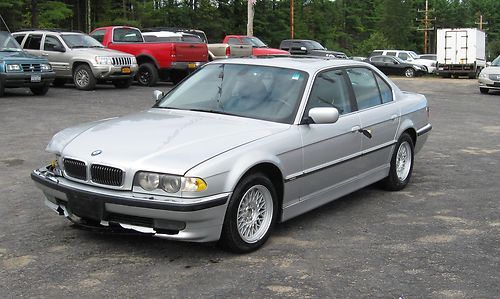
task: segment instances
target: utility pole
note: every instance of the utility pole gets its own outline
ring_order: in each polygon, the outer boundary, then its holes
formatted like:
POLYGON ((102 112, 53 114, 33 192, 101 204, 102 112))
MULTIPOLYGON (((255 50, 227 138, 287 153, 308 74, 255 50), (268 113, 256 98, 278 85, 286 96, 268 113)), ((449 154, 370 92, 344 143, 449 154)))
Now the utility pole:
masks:
POLYGON ((429 10, 428 4, 428 0, 426 0, 425 5, 425 10, 418 10, 419 13, 424 13, 424 18, 422 19, 418 19, 418 18, 415 20, 422 22, 423 26, 423 28, 420 27, 416 29, 419 31, 424 31, 424 54, 428 54, 429 39, 428 32, 434 30, 434 27, 429 27, 431 26, 431 22, 436 20, 436 18, 430 19, 429 17, 429 13, 434 12, 434 10, 429 10))
POLYGON ((294 39, 294 0, 290 0, 290 35, 291 39, 294 39))
POLYGON ((247 0, 247 35, 249 36, 253 36, 253 28, 254 10, 254 6, 256 2, 256 0, 247 0))
POLYGON ((483 25, 487 25, 488 23, 489 22, 484 22, 483 19, 483 15, 481 14, 479 14, 479 22, 475 22, 476 25, 479 25, 479 29, 481 30, 485 30, 483 28, 483 25))

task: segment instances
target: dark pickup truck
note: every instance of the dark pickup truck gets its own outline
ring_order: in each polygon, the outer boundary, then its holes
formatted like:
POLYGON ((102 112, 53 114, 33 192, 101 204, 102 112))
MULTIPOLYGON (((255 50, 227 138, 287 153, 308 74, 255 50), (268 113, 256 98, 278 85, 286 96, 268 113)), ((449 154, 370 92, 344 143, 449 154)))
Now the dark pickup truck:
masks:
POLYGON ((331 51, 322 46, 319 42, 313 40, 291 39, 283 40, 280 44, 280 49, 288 51, 293 55, 303 55, 325 57, 329 57, 342 59, 346 59, 348 58, 345 53, 336 51, 331 51))
POLYGON ((145 86, 154 86, 159 79, 165 80, 169 80, 176 84, 191 72, 200 66, 208 62, 208 53, 207 44, 200 42, 146 42, 140 30, 134 27, 120 26, 110 26, 96 29, 89 34, 100 42, 106 47, 134 55, 136 57, 139 68, 136 78, 139 84, 145 86))
POLYGON ((0 31, 0 96, 2 96, 5 88, 28 87, 36 95, 45 95, 49 89, 50 83, 55 79, 55 74, 47 59, 38 57, 25 52, 11 35, 10 33, 0 31))

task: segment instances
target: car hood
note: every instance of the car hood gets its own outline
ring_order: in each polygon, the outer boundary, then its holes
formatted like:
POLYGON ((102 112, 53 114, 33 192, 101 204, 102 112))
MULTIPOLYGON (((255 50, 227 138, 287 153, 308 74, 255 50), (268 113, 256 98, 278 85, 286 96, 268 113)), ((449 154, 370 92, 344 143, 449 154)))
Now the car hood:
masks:
POLYGON ((9 52, 5 51, 0 51, 0 59, 6 62, 30 63, 37 63, 46 62, 48 61, 44 58, 30 54, 24 51, 9 52))
POLYGON ((481 72, 481 73, 486 74, 500 74, 500 66, 491 66, 484 68, 481 72))
POLYGON ((265 47, 267 48, 253 48, 253 55, 257 56, 264 55, 289 55, 291 54, 287 51, 282 50, 273 48, 269 48, 265 47))
POLYGON ((133 56, 133 55, 126 53, 106 48, 78 48, 70 50, 75 54, 79 54, 87 56, 91 55, 102 56, 133 56))
POLYGON ((147 111, 123 117, 87 124, 64 130, 57 134, 48 146, 47 150, 63 156, 82 160, 88 163, 100 163, 125 169, 156 171, 182 175, 193 167, 217 155, 242 145, 287 129, 289 125, 274 123, 258 120, 208 113, 173 110, 152 109, 147 111), (95 156, 96 150, 101 153, 95 156))

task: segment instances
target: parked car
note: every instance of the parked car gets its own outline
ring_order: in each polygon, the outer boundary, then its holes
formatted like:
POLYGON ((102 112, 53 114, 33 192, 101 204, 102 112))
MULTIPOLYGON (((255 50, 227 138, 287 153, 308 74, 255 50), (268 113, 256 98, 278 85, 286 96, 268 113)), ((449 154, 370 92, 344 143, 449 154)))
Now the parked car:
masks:
POLYGON ((494 59, 490 65, 482 69, 479 75, 479 88, 481 93, 486 94, 491 90, 500 90, 500 55, 495 59, 494 59))
POLYGON ((411 64, 417 65, 425 67, 427 73, 435 73, 437 64, 436 60, 432 60, 422 59, 413 51, 401 50, 373 50, 369 57, 374 56, 381 55, 394 56, 399 58, 405 62, 411 64))
POLYGON ((324 47, 318 42, 313 40, 290 39, 281 41, 280 45, 280 49, 287 51, 294 55, 304 55, 326 57, 330 57, 344 59, 348 58, 346 54, 342 52, 328 50, 324 47))
POLYGON ((209 61, 220 59, 240 57, 247 57, 252 55, 252 45, 230 45, 226 43, 208 43, 208 40, 204 32, 200 30, 190 29, 163 27, 157 28, 147 28, 142 31, 146 41, 172 41, 172 36, 179 36, 182 41, 191 41, 196 38, 201 42, 206 43, 208 48, 209 61))
POLYGON ((38 56, 46 57, 52 65, 56 74, 56 78, 53 83, 56 86, 62 86, 71 80, 75 85, 76 88, 83 90, 94 90, 96 83, 110 81, 118 88, 128 88, 131 84, 134 76, 138 69, 135 57, 129 54, 104 48, 104 46, 91 37, 83 33, 78 32, 51 30, 27 30, 14 33, 13 35, 26 51, 38 56))
POLYGON ((193 71, 208 61, 208 52, 206 44, 198 42, 146 42, 140 30, 134 27, 122 26, 110 26, 96 29, 89 34, 100 42, 106 47, 128 53, 135 56, 139 65, 139 69, 136 78, 138 83, 143 86, 155 86, 158 80, 169 80, 176 84, 193 71))
POLYGON ((252 46, 252 55, 255 56, 278 55, 290 55, 289 51, 285 51, 278 49, 271 48, 263 42, 258 38, 253 36, 235 35, 228 35, 224 38, 223 43, 231 45, 248 45, 252 46))
POLYGON ((119 226, 176 240, 203 242, 215 241, 234 252, 247 252, 260 248, 268 238, 276 222, 283 222, 380 180, 388 190, 401 190, 410 182, 415 155, 424 145, 431 129, 427 100, 423 95, 402 91, 388 78, 373 66, 362 62, 336 59, 280 57, 220 60, 207 64, 168 93, 153 92, 157 103, 149 110, 127 116, 84 124, 66 129, 55 135, 46 148, 55 158, 49 165, 33 171, 31 177, 45 194, 47 206, 75 222, 104 226, 119 226))
POLYGON ((435 61, 437 62, 437 54, 422 54, 418 56, 419 59, 423 59, 435 61))
POLYGON ((30 88, 31 92, 36 95, 44 95, 49 91, 50 83, 55 79, 55 74, 50 64, 47 59, 38 57, 25 52, 9 32, 0 31, 0 96, 3 96, 5 88, 11 88, 26 87, 30 88))
POLYGON ((426 73, 427 71, 423 66, 412 64, 407 63, 397 57, 382 55, 377 56, 372 56, 367 59, 367 63, 368 62, 375 66, 385 74, 388 75, 400 75, 411 78, 411 77, 420 76, 426 73))

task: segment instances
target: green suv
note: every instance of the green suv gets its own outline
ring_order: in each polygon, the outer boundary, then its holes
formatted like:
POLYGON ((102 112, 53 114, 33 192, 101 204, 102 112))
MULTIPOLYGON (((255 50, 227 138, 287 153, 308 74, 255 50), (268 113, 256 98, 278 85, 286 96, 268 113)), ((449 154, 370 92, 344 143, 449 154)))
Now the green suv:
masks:
POLYGON ((50 83, 55 79, 55 74, 47 59, 39 57, 26 53, 12 36, 7 32, 0 31, 0 96, 3 95, 5 88, 28 87, 36 95, 45 95, 49 89, 50 83))

